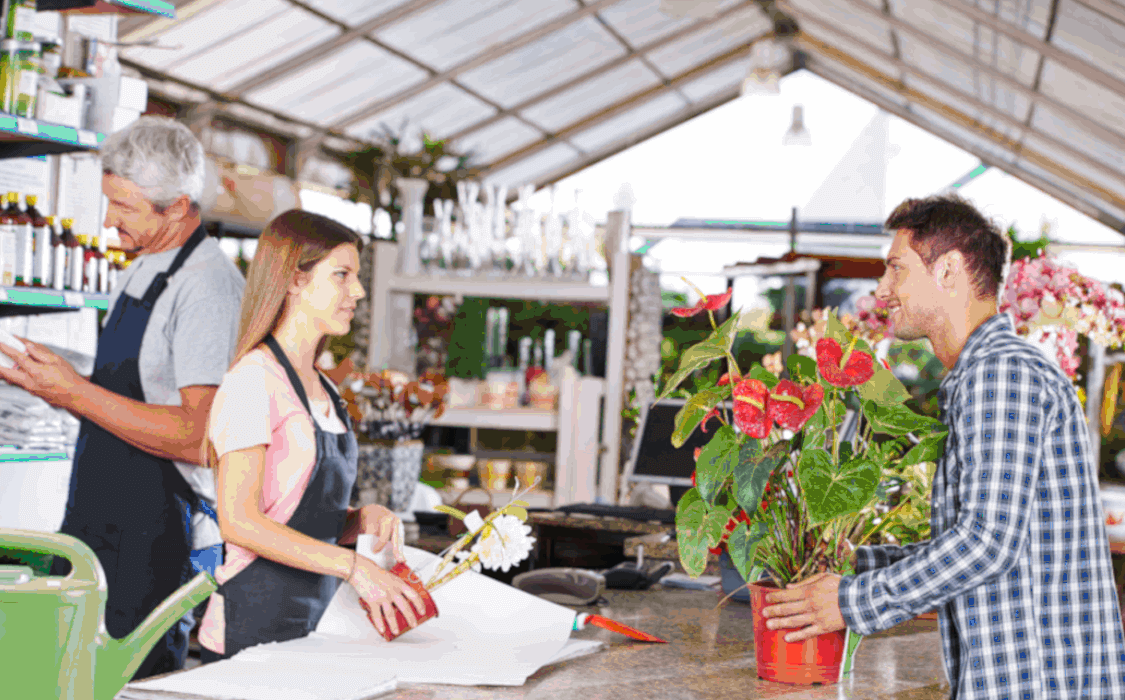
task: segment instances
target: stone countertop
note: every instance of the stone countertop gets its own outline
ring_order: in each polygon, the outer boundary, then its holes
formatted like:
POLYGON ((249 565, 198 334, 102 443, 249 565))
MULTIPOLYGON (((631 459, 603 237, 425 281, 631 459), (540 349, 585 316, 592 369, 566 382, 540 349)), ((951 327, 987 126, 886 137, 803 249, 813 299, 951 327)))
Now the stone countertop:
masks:
POLYGON ((529 513, 528 523, 538 525, 551 525, 569 528, 614 531, 642 534, 661 533, 674 531, 674 526, 653 521, 646 522, 624 518, 578 514, 569 514, 558 511, 547 511, 529 513))
POLYGON ((717 593, 655 588, 649 591, 606 591, 607 606, 574 609, 599 614, 667 639, 669 644, 645 644, 593 627, 574 633, 575 638, 603 640, 608 648, 594 654, 540 669, 522 687, 475 687, 401 684, 396 693, 384 697, 400 700, 475 700, 487 698, 533 700, 715 700, 757 698, 784 698, 788 700, 838 700, 842 698, 861 700, 944 700, 950 694, 941 665, 941 646, 936 622, 915 620, 864 640, 858 650, 854 677, 839 686, 797 686, 762 681, 756 678, 750 605, 733 602, 716 610, 717 593))

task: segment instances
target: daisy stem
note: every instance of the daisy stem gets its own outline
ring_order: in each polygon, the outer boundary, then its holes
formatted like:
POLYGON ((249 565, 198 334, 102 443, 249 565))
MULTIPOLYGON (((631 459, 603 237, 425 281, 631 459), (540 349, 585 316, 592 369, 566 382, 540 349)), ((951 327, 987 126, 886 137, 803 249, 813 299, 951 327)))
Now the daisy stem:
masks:
POLYGON ((432 584, 428 583, 425 587, 431 593, 461 574, 470 569, 479 559, 479 553, 473 553, 464 560, 455 568, 449 573, 432 584))

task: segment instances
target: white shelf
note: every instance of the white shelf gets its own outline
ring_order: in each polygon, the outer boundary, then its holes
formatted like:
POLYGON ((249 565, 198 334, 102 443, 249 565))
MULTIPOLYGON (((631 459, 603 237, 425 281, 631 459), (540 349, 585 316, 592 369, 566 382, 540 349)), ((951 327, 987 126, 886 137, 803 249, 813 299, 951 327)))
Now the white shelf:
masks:
POLYGON ((530 408, 524 408, 505 410, 495 410, 484 407, 447 409, 439 419, 431 421, 432 425, 510 430, 555 431, 558 427, 558 414, 554 411, 530 408))
POLYGON ((594 286, 580 282, 565 282, 531 278, 523 279, 511 279, 479 277, 438 277, 434 276, 412 277, 394 276, 387 285, 391 291, 421 294, 459 295, 488 298, 523 299, 563 301, 584 301, 609 302, 609 286, 594 286))

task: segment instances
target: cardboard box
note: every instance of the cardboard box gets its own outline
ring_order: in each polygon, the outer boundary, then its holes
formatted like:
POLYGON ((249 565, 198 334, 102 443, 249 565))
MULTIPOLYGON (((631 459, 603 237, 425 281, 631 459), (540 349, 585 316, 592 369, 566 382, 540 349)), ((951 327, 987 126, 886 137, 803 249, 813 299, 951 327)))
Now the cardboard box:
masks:
POLYGON ((117 104, 118 107, 142 113, 147 110, 147 83, 143 80, 126 76, 121 76, 120 81, 117 104))
POLYGON ((36 118, 41 121, 76 128, 84 128, 85 94, 85 89, 78 90, 75 95, 69 96, 59 95, 40 88, 38 94, 36 112, 36 118))

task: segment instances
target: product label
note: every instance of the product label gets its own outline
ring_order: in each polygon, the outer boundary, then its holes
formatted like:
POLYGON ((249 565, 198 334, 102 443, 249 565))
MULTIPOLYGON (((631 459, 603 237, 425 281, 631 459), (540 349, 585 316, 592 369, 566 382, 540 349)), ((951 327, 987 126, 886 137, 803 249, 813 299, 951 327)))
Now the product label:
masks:
POLYGON ((84 266, 84 250, 80 247, 69 248, 68 263, 68 288, 75 291, 81 291, 83 286, 84 266))
POLYGON ((67 306, 74 307, 83 307, 85 302, 83 295, 77 292, 64 292, 64 302, 67 306))
POLYGON ((63 290, 66 285, 66 248, 62 244, 54 246, 52 272, 52 281, 51 286, 56 290, 63 290))
POLYGON ((96 258, 91 257, 85 261, 85 277, 83 287, 83 291, 93 292, 97 292, 97 285, 98 267, 96 258))
POLYGON ((21 133, 32 135, 38 135, 38 125, 34 120, 25 118, 17 118, 17 130, 21 133))
POLYGON ((98 259, 97 282, 97 291, 104 294, 109 292, 109 270, 108 259, 104 258, 98 259))
POLYGON ((98 144, 97 138, 95 133, 87 130, 79 129, 78 132, 78 141, 80 145, 97 148, 98 144))
POLYGON ((18 6, 14 8, 14 32, 16 38, 25 39, 30 39, 34 34, 36 27, 36 11, 28 7, 18 6))
POLYGON ((20 71, 19 84, 18 90, 20 95, 26 95, 30 96, 35 95, 37 83, 37 73, 33 71, 24 69, 20 71))
POLYGON ((18 282, 30 282, 32 263, 33 245, 31 224, 18 224, 12 227, 16 237, 15 250, 15 277, 18 282))
POLYGON ((13 226, 3 225, 0 229, 0 285, 9 286, 14 285, 16 248, 16 235, 13 226))
POLYGON ((52 261, 51 248, 51 233, 49 227, 43 226, 34 229, 34 247, 33 280, 44 286, 49 286, 51 282, 51 265, 52 261))

